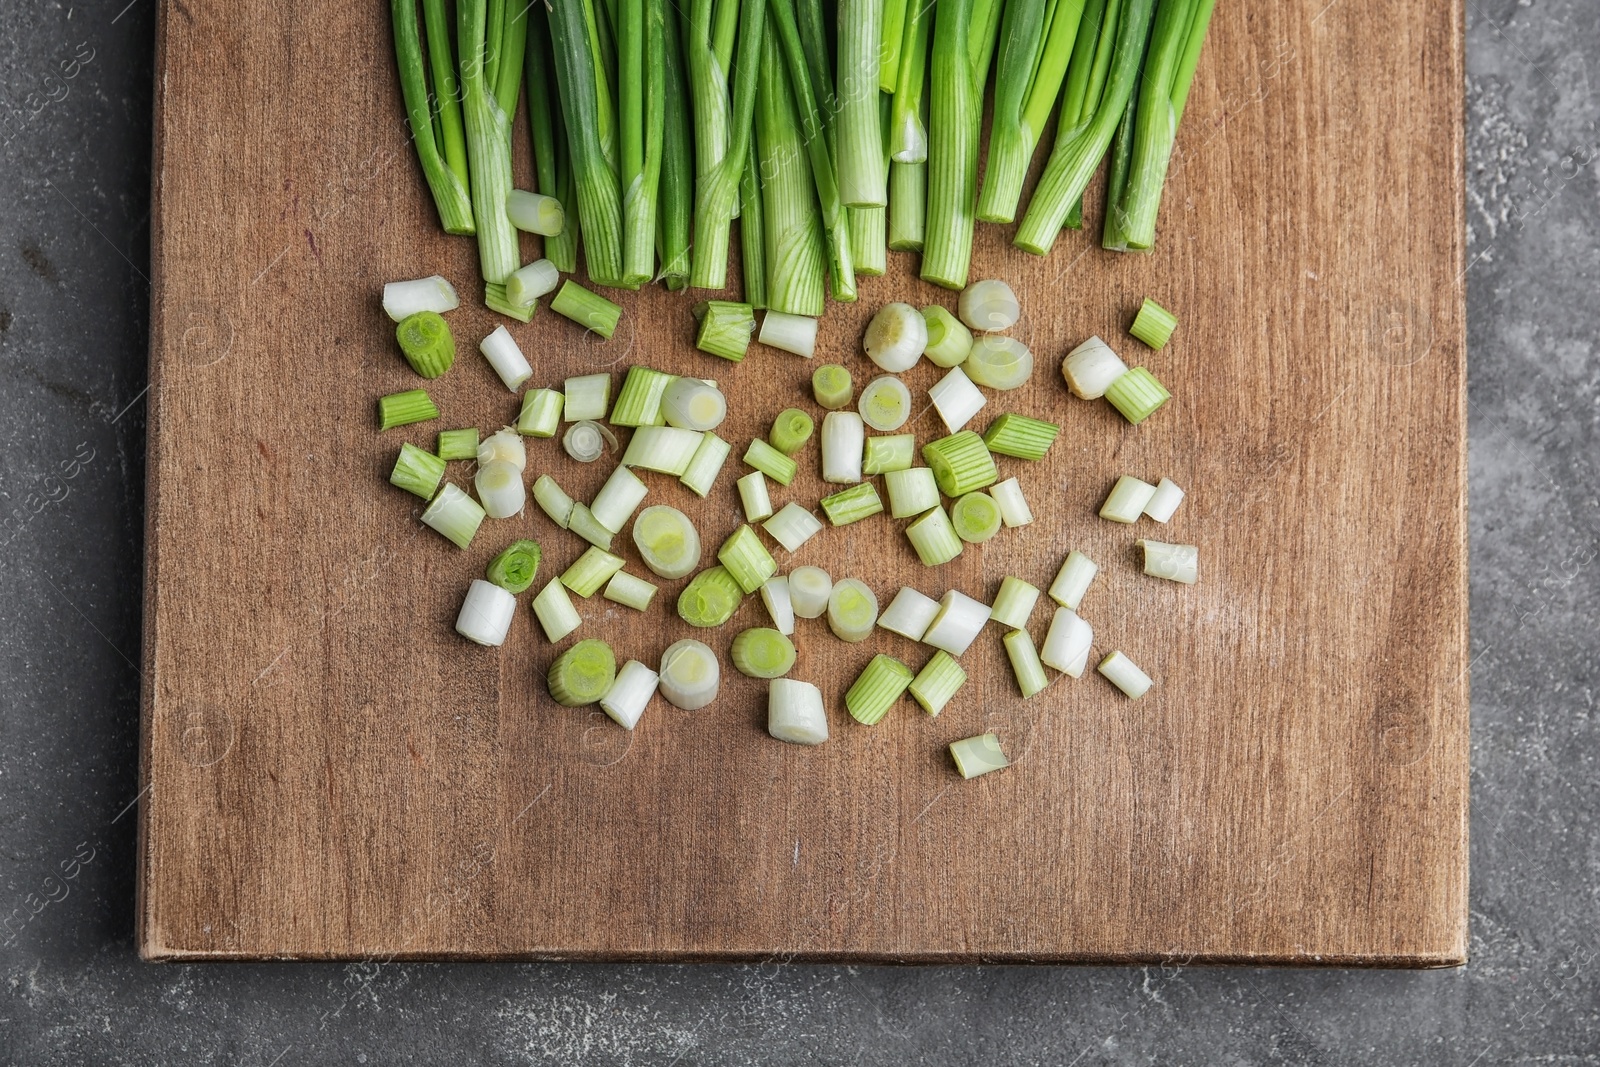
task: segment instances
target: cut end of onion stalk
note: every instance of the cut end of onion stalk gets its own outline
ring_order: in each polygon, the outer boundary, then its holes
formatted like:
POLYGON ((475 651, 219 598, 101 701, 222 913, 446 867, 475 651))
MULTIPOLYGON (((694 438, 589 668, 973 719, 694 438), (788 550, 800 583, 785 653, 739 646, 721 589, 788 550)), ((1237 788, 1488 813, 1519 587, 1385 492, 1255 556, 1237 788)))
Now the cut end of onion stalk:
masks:
POLYGON ((617 674, 614 681, 600 703, 601 709, 623 728, 630 730, 634 728, 658 687, 659 675, 637 660, 628 660, 617 674))
POLYGON ((407 362, 418 375, 426 379, 437 379, 452 366, 455 358, 455 349, 453 337, 444 319, 435 312, 423 311, 414 314, 401 321, 396 328, 396 340, 407 362))
POLYGON ((960 367, 954 367, 929 390, 929 397, 941 419, 951 433, 959 432, 986 403, 986 399, 960 367))
POLYGON ((525 265, 509 276, 505 284, 507 300, 515 306, 526 306, 555 290, 560 279, 557 269, 549 259, 539 259, 525 265))
POLYGON ((699 379, 686 377, 675 378, 666 388, 661 400, 660 410, 668 426, 703 432, 715 429, 725 420, 727 408, 726 399, 720 390, 699 379))
POLYGON ((1157 485, 1155 492, 1145 506, 1144 514, 1155 521, 1165 524, 1172 518, 1185 496, 1184 490, 1164 476, 1157 485))
POLYGON ((1131 524, 1137 522, 1156 492, 1156 487, 1137 478, 1125 475, 1118 479, 1098 513, 1101 518, 1123 524, 1131 524))
POLYGON ((829 625, 836 638, 851 643, 858 643, 870 636, 878 616, 878 603, 875 595, 868 586, 856 579, 845 579, 834 584, 828 598, 827 611, 829 625))
POLYGON ((561 235, 565 226, 565 213, 561 204, 555 197, 519 189, 513 189, 507 194, 506 213, 513 226, 522 231, 548 237, 561 235))
POLYGON ((498 585, 482 579, 475 579, 471 584, 455 624, 456 631, 467 639, 484 646, 498 646, 503 644, 515 613, 516 600, 514 595, 498 585))
POLYGON ((536 542, 525 539, 515 540, 492 559, 486 567, 485 577, 488 581, 512 594, 520 594, 532 584, 541 561, 541 550, 536 542))
POLYGON ((666 505, 657 505, 644 509, 634 522, 632 537, 644 563, 656 575, 669 580, 681 578, 692 572, 699 564, 702 552, 700 538, 694 525, 683 512, 666 505))
POLYGON ((453 286, 441 276, 435 275, 426 278, 386 283, 383 290, 382 305, 386 314, 397 324, 415 313, 426 311, 443 314, 459 307, 459 298, 453 286))
POLYGON ((749 677, 771 679, 782 677, 793 667, 796 657, 795 645, 788 637, 775 628, 755 627, 743 631, 736 636, 731 646, 730 655, 736 670, 749 677))
POLYGON ((852 377, 846 368, 837 364, 827 364, 817 368, 812 377, 813 395, 818 405, 827 410, 837 410, 847 407, 851 400, 853 389, 852 377))
POLYGON ((481 352, 507 388, 513 392, 519 389, 532 375, 532 370, 527 360, 506 327, 500 326, 482 340, 479 346, 481 352))
POLYGON ((779 741, 811 746, 820 745, 828 740, 828 730, 822 695, 817 686, 802 681, 781 678, 773 680, 769 690, 768 733, 779 741))
POLYGON ((961 320, 973 330, 985 333, 1008 330, 1020 319, 1020 304, 1014 292, 1007 283, 997 280, 982 280, 971 284, 961 292, 958 303, 958 310, 961 320))
POLYGON ((861 481, 865 433, 864 424, 860 415, 854 412, 836 411, 828 414, 824 419, 821 444, 822 472, 824 481, 834 484, 849 484, 861 481))
POLYGON ((1043 663, 1073 678, 1079 678, 1086 667, 1093 640, 1092 626, 1067 607, 1057 607, 1039 657, 1043 663))
POLYGON ((917 642, 921 641, 941 609, 938 602, 916 590, 909 587, 902 587, 888 607, 884 610, 877 623, 879 627, 917 642))
POLYGON ((511 462, 496 460, 479 466, 474 477, 474 486, 484 511, 490 518, 501 519, 509 518, 521 512, 525 503, 526 495, 521 468, 511 462))
POLYGON ((764 315, 759 336, 760 343, 809 359, 814 355, 818 325, 817 318, 772 311, 768 310, 764 315))
POLYGON ((788 576, 791 605, 797 618, 814 619, 821 617, 827 609, 833 586, 830 575, 821 568, 813 566, 803 566, 792 570, 788 576))
POLYGON ((409 443, 404 443, 389 478, 392 484, 426 500, 431 500, 436 492, 445 472, 445 459, 427 452, 409 443))
POLYGON ((990 617, 990 607, 956 590, 949 590, 940 601, 940 610, 922 639, 924 643, 957 656, 964 654, 990 617))
POLYGON ((855 721, 866 726, 875 725, 883 719, 893 705, 905 692, 913 680, 913 673, 907 666, 891 656, 879 654, 872 659, 847 692, 845 702, 847 711, 855 721))
POLYGON ((1003 752, 997 737, 991 732, 979 736, 965 739, 952 743, 949 748, 957 769, 964 779, 972 779, 1007 767, 1011 764, 1003 752))
POLYGON ((928 346, 928 326, 919 311, 908 304, 894 301, 883 306, 871 320, 865 332, 863 344, 865 353, 881 369, 895 374, 913 367, 928 346))
POLYGON ((768 440, 771 445, 786 456, 792 457, 803 448, 814 432, 814 422, 808 414, 796 408, 789 408, 782 411, 774 420, 769 432, 768 440))
POLYGON ((927 332, 927 342, 924 354, 935 365, 945 368, 957 367, 968 358, 973 344, 972 332, 947 309, 939 305, 930 305, 921 310, 927 332))
POLYGON ((680 593, 677 607, 680 618, 691 626, 698 628, 712 628, 720 626, 729 620, 741 604, 744 593, 740 584, 725 567, 718 565, 701 572, 680 593))
POLYGON ((1153 680, 1122 652, 1114 651, 1098 664, 1098 671, 1132 699, 1137 699, 1145 694, 1153 685, 1153 680))
POLYGON ((614 655, 609 645, 595 639, 586 639, 579 642, 557 657, 547 675, 547 684, 551 697, 563 707, 580 707, 598 702, 609 692, 616 679, 616 667, 614 655))
POLYGON ((1141 539, 1135 543, 1144 551, 1144 574, 1184 584, 1195 584, 1198 576, 1198 546, 1173 544, 1141 539))
POLYGON ((911 394, 905 384, 892 375, 883 375, 873 380, 863 389, 857 408, 866 425, 879 432, 889 432, 900 429, 911 415, 911 394))
POLYGON ((608 447, 616 448, 616 438, 608 428, 597 422, 587 419, 572 424, 562 438, 562 447, 569 457, 581 463, 590 463, 599 459, 608 447))
POLYGON ((468 494, 454 484, 447 483, 420 517, 422 522, 435 530, 462 549, 469 546, 485 515, 485 509, 468 494))
POLYGON ((1067 556, 1048 591, 1048 595, 1057 603, 1075 612, 1098 571, 1097 564, 1081 552, 1073 549, 1067 556))
POLYGON ((720 686, 720 664, 711 649, 702 642, 685 638, 669 646, 662 655, 659 674, 659 690, 668 702, 683 710, 697 710, 714 701, 720 686))
POLYGON ((934 655, 912 681, 908 692, 929 716, 938 716, 967 680, 967 673, 950 654, 942 650, 937 650, 934 655))
POLYGON ((1094 336, 1073 350, 1064 358, 1061 369, 1064 380, 1073 394, 1084 399, 1097 399, 1105 395, 1108 388, 1129 369, 1121 359, 1099 336, 1094 336))
POLYGON ((776 576, 764 583, 760 594, 764 605, 773 623, 773 627, 781 634, 788 636, 795 632, 795 616, 791 599, 787 576, 776 576))
POLYGON ((1012 337, 994 334, 988 334, 976 339, 968 356, 961 367, 973 383, 1001 391, 1018 389, 1030 379, 1034 365, 1033 355, 1026 345, 1012 337))
POLYGON ((499 461, 511 464, 520 471, 526 468, 526 447, 520 435, 511 427, 507 427, 486 438, 478 444, 475 456, 477 462, 480 466, 499 461))

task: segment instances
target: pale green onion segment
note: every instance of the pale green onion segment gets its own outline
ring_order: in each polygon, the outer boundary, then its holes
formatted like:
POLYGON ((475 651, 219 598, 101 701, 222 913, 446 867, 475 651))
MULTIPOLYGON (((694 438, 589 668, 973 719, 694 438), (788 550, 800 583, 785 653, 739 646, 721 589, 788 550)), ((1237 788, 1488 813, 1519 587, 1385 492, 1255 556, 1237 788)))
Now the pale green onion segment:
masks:
POLYGON ((578 502, 573 505, 568 525, 570 531, 597 547, 609 551, 615 534, 593 517, 591 510, 584 503, 578 502))
POLYGON ((916 440, 914 434, 899 434, 899 435, 867 437, 865 441, 862 466, 863 475, 870 476, 909 469, 916 458, 916 440))
POLYGON ((1135 543, 1144 552, 1144 574, 1184 584, 1195 584, 1198 574, 1198 547, 1193 545, 1180 545, 1142 539, 1135 543))
POLYGON ((981 332, 1003 331, 1013 327, 1020 317, 1020 304, 1010 285, 998 280, 983 280, 971 284, 961 292, 958 303, 958 312, 962 321, 973 330, 981 332))
POLYGON ((1010 765, 1002 750, 997 737, 991 732, 982 735, 953 742, 949 748, 958 771, 964 779, 970 779, 1005 768, 1010 765))
POLYGON ((806 682, 784 678, 772 680, 768 701, 768 733, 777 740, 804 745, 820 745, 828 740, 827 721, 821 692, 816 686, 806 682))
POLYGON ((435 379, 444 374, 453 364, 455 356, 454 340, 444 319, 435 312, 423 311, 414 314, 401 321, 396 328, 396 340, 407 362, 416 373, 426 379, 435 379))
POLYGON ((948 368, 958 366, 968 358, 973 344, 972 332, 947 309, 939 305, 931 305, 922 308, 921 313, 924 319, 927 337, 924 355, 937 366, 948 368))
POLYGON ((776 630, 783 635, 792 635, 795 630, 795 617, 789 590, 788 579, 784 576, 775 576, 763 584, 760 595, 776 630))
POLYGON ((474 476, 474 487, 484 512, 491 518, 500 519, 509 518, 521 512, 525 503, 526 496, 521 467, 506 461, 493 461, 479 466, 474 476))
POLYGON ((1133 336, 1153 349, 1159 350, 1165 346, 1178 325, 1178 318, 1154 301, 1146 298, 1129 331, 1133 336))
POLYGON ((461 548, 468 548, 485 515, 485 509, 462 489, 447 482, 421 516, 421 521, 461 548))
POLYGON ((898 660, 888 655, 878 654, 872 659, 847 692, 845 700, 846 708, 852 718, 863 725, 871 726, 881 721, 896 701, 903 695, 913 679, 913 672, 898 660))
POLYGON ((883 370, 893 373, 903 372, 914 366, 921 357, 928 343, 928 329, 922 315, 909 304, 893 302, 883 306, 875 315, 866 328, 863 343, 865 352, 872 361, 883 370))
POLYGON ((493 462, 504 462, 513 465, 520 471, 526 468, 526 447, 519 434, 512 427, 506 427, 484 439, 477 448, 475 457, 479 465, 486 465, 493 462))
POLYGON ((1105 395, 1108 388, 1129 370, 1121 358, 1097 335, 1073 349, 1064 359, 1060 370, 1072 394, 1084 399, 1097 399, 1105 395))
POLYGON ((564 384, 564 404, 563 419, 568 422, 601 420, 605 418, 609 409, 611 378, 609 373, 602 372, 593 374, 566 378, 564 384))
POLYGON ((883 512, 883 505, 875 486, 869 482, 864 482, 821 499, 820 505, 834 527, 848 525, 883 512))
POLYGON ((791 571, 788 578, 792 610, 798 618, 809 619, 819 618, 826 612, 833 587, 833 583, 828 573, 821 568, 813 566, 802 566, 791 571))
POLYGON ((967 673, 950 654, 942 650, 938 650, 911 682, 909 693, 929 716, 938 716, 967 680, 967 673))
POLYGON ((884 480, 890 503, 891 518, 901 519, 919 516, 940 505, 939 491, 932 469, 925 467, 912 467, 907 469, 887 472, 884 480))
POLYGON ((848 484, 860 481, 865 437, 864 423, 860 415, 854 412, 836 411, 828 414, 824 419, 821 446, 823 481, 836 484, 848 484))
POLYGON ((1098 565, 1080 551, 1072 550, 1065 559, 1048 591, 1048 595, 1061 606, 1076 611, 1098 571, 1098 565))
POLYGON ((685 474, 704 441, 704 433, 668 426, 646 426, 636 428, 623 457, 623 465, 680 477, 685 474))
POLYGON ((827 364, 817 368, 812 377, 813 395, 818 405, 827 410, 838 410, 848 406, 852 397, 853 387, 850 372, 839 364, 827 364))
POLYGON ((1034 364, 1032 353, 1025 344, 1011 337, 995 334, 988 334, 976 339, 966 361, 960 367, 974 383, 1001 391, 1017 389, 1026 384, 1032 373, 1034 364))
POLYGON ((419 312, 445 313, 459 307, 459 298, 453 286, 442 276, 435 275, 426 278, 385 283, 381 303, 385 312, 394 321, 398 323, 419 312))
POLYGON ((522 267, 509 276, 505 284, 506 298, 512 304, 518 306, 531 305, 538 299, 554 291, 560 279, 557 270, 549 259, 538 259, 522 267))
POLYGON ((635 520, 631 536, 645 565, 657 575, 670 581, 686 576, 699 565, 702 553, 700 537, 694 525, 683 512, 666 505, 654 505, 643 510, 635 520))
POLYGON ((777 567, 776 562, 750 526, 742 525, 724 541, 717 554, 718 560, 739 585, 744 594, 756 593, 766 581, 776 573, 777 567))
POLYGON ((715 699, 720 686, 720 665, 716 656, 708 646, 698 640, 684 639, 669 646, 662 655, 659 672, 659 691, 671 703, 682 710, 696 710, 705 706, 715 699))
POLYGON ((1039 656, 1043 663, 1073 678, 1079 678, 1086 666, 1093 639, 1092 627, 1071 609, 1058 606, 1039 656))
POLYGON ((538 306, 536 302, 516 304, 507 296, 505 284, 484 283, 484 306, 490 310, 524 323, 531 322, 538 306))
POLYGON ((539 545, 531 540, 520 539, 513 542, 492 559, 486 567, 485 577, 490 582, 513 594, 519 594, 531 586, 541 561, 541 551, 539 545))
POLYGON ((1007 576, 1003 581, 991 609, 991 619, 1000 625, 1013 629, 1025 629, 1037 602, 1041 595, 1040 590, 1029 583, 1013 576, 1007 576))
POLYGON ((600 524, 614 533, 620 532, 648 493, 648 486, 627 467, 619 466, 610 475, 590 505, 591 513, 600 524))
POLYGON ((1142 517, 1145 508, 1156 492, 1156 487, 1137 478, 1124 475, 1118 479, 1098 513, 1101 518, 1118 523, 1129 524, 1136 522, 1142 517))
MULTIPOLYGON (((803 544, 822 529, 822 523, 808 510, 797 502, 791 501, 763 523, 763 529, 787 550, 792 553, 798 551, 803 544)), ((823 500, 823 506, 826 511, 827 501, 823 500)))
POLYGON ((548 641, 552 643, 558 642, 577 629, 581 622, 581 618, 572 604, 565 587, 558 578, 552 578, 532 602, 532 607, 548 641))
POLYGON ((909 419, 911 412, 911 395, 904 383, 892 375, 883 375, 873 380, 863 389, 858 404, 858 410, 865 424, 875 430, 887 432, 899 429, 909 419))
POLYGON ((876 622, 879 627, 914 641, 921 641, 940 609, 938 602, 910 587, 902 587, 876 622))
POLYGON ((759 469, 738 479, 737 485, 746 521, 752 523, 764 521, 773 515, 773 509, 766 483, 766 477, 759 469))
POLYGON ((619 569, 609 580, 602 594, 605 599, 642 612, 648 608, 658 590, 654 584, 619 569))
POLYGON ((838 113, 836 118, 837 168, 840 201, 847 207, 871 207, 886 205, 886 177, 879 104, 879 91, 882 29, 881 16, 884 0, 840 0, 836 19, 838 58, 838 113))
POLYGON ((939 612, 922 638, 923 642, 933 647, 942 649, 954 656, 960 656, 966 652, 990 617, 990 606, 956 590, 950 590, 941 599, 939 612))
POLYGON ((980 491, 963 495, 952 504, 950 510, 951 523, 960 539, 969 543, 983 543, 995 536, 1003 523, 997 503, 987 494, 980 491))
POLYGON ((781 485, 788 486, 797 474, 798 466, 796 461, 783 453, 764 440, 758 438, 752 441, 743 457, 743 462, 757 470, 781 485))
POLYGON ((551 310, 606 339, 611 339, 622 316, 622 308, 610 300, 588 290, 570 279, 563 283, 550 305, 551 310))
POLYGON ((609 421, 616 426, 636 427, 650 425, 663 425, 666 421, 662 410, 664 393, 678 379, 672 374, 637 365, 629 368, 622 387, 610 412, 609 421))
POLYGON ((1000 509, 1004 525, 1009 528, 1019 527, 1031 523, 1034 517, 1023 493, 1018 478, 1012 477, 995 484, 988 491, 1000 509))
POLYGON ((1130 423, 1138 425, 1171 399, 1171 393, 1145 368, 1140 367, 1131 369, 1116 379, 1106 390, 1105 397, 1130 423))
POLYGON ((923 445, 922 456, 932 470, 941 492, 950 497, 959 497, 973 491, 986 488, 999 479, 992 455, 979 435, 971 431, 962 431, 923 445))
POLYGON ((869 587, 855 579, 844 579, 832 585, 827 604, 827 615, 830 628, 837 638, 847 642, 858 643, 870 636, 878 615, 877 599, 869 587))
POLYGON ((401 448, 389 479, 392 484, 426 500, 431 500, 445 472, 446 463, 444 459, 420 449, 409 443, 404 443, 401 448))
POLYGON ((668 385, 661 399, 661 412, 668 426, 703 432, 717 428, 725 420, 727 408, 726 399, 719 389, 699 379, 679 376, 668 385))
POLYGON ((586 639, 576 644, 557 657, 548 672, 547 683, 551 697, 564 707, 577 707, 597 703, 611 688, 616 678, 615 658, 610 646, 596 639, 586 639))
POLYGON ((693 455, 687 468, 678 480, 702 499, 709 494, 731 450, 731 445, 713 433, 707 432, 702 435, 701 443, 693 455))
POLYGON ((590 463, 599 459, 604 453, 608 444, 614 449, 616 442, 615 437, 608 428, 592 420, 583 420, 572 424, 564 435, 562 441, 563 449, 570 458, 582 463, 590 463))
POLYGON ((983 435, 985 443, 991 452, 998 454, 1031 461, 1041 460, 1060 432, 1060 428, 1056 424, 1009 412, 996 420, 983 435))
POLYGON ((575 505, 573 499, 548 475, 542 475, 534 482, 533 493, 536 502, 549 518, 562 529, 568 528, 571 516, 575 505))
POLYGON ((1023 699, 1028 699, 1040 692, 1048 685, 1048 680, 1032 638, 1026 630, 1017 629, 1005 635, 1003 642, 1023 699))
POLYGON ((1144 695, 1153 686, 1153 680, 1129 658, 1120 651, 1114 651, 1102 660, 1097 670, 1133 700, 1144 695))
POLYGON ((986 399, 960 367, 954 367, 929 390, 929 397, 942 421, 951 433, 959 432, 986 403, 986 399))
POLYGON ((479 344, 480 351, 507 388, 515 393, 532 375, 532 370, 527 360, 506 328, 501 325, 483 339, 479 344))
POLYGON ((612 719, 624 728, 630 730, 634 728, 658 687, 658 674, 637 660, 628 660, 616 675, 615 679, 599 702, 602 710, 612 719))
POLYGON ((537 438, 549 438, 554 436, 560 425, 564 402, 563 392, 541 388, 530 390, 523 394, 522 404, 516 425, 517 432, 537 438))
POLYGON ((789 408, 781 412, 774 420, 769 432, 768 440, 771 445, 786 456, 792 456, 803 448, 812 435, 814 428, 813 420, 804 412, 794 408, 789 408))
POLYGON ((622 569, 624 562, 621 558, 592 545, 572 564, 560 576, 561 583, 578 596, 586 598, 592 595, 608 582, 611 577, 622 569))
POLYGON ((963 544, 943 507, 937 506, 907 526, 906 533, 920 561, 926 566, 939 566, 956 558, 963 551, 963 544))
POLYGON ((743 596, 741 584, 721 565, 707 569, 694 577, 680 594, 677 606, 680 619, 697 628, 714 628, 728 621, 741 604, 743 596))
POLYGON ((814 355, 817 334, 818 318, 790 314, 768 310, 764 315, 759 336, 760 343, 809 359, 814 355))
POLYGON ((417 389, 379 397, 378 406, 380 431, 431 420, 439 418, 439 410, 424 390, 417 389))
POLYGON ((735 362, 743 361, 756 328, 754 308, 751 304, 728 301, 706 301, 696 305, 693 311, 697 321, 696 347, 702 351, 735 362))
POLYGON ((479 442, 479 434, 477 428, 463 428, 440 431, 437 436, 436 454, 439 459, 447 461, 475 459, 479 442))
POLYGON ((729 654, 736 669, 748 677, 771 679, 782 677, 794 666, 796 651, 793 641, 776 629, 757 627, 744 630, 733 641, 729 654))
POLYGON ((456 632, 479 645, 498 646, 503 644, 515 613, 516 600, 514 595, 497 585, 482 579, 475 579, 471 584, 457 618, 455 626, 456 632))
POLYGON ((558 236, 564 231, 565 213, 559 201, 550 196, 514 188, 507 194, 506 213, 513 226, 519 230, 544 236, 558 236))
POLYGON ((1145 506, 1143 514, 1158 522, 1165 524, 1172 518, 1185 496, 1184 490, 1164 476, 1157 485, 1155 492, 1145 506))

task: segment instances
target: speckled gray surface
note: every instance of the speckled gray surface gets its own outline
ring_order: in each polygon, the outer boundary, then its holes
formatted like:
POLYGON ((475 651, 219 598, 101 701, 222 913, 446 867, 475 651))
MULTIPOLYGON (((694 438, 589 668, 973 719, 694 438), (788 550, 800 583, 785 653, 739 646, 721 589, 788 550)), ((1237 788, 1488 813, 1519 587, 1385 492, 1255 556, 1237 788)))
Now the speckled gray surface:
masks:
POLYGON ((1593 0, 1467 0, 1473 714, 1471 964, 1462 970, 1423 973, 1160 969, 329 965, 158 967, 137 962, 131 936, 141 545, 148 220, 148 153, 154 0, 76 8, 37 0, 8 0, 0 15, 0 479, 0 915, 9 914, 1 948, 0 1063, 112 1064, 677 1063, 1068 1063, 1567 1064, 1600 1062, 1600 802, 1595 789, 1600 424, 1600 163, 1600 15, 1593 0))

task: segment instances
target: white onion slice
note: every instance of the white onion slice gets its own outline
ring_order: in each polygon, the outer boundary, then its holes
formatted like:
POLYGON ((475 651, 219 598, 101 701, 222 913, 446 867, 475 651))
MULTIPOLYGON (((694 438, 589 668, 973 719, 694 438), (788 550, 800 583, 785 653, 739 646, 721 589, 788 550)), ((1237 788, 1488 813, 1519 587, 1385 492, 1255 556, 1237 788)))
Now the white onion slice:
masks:
POLYGON ((435 275, 426 278, 385 283, 382 301, 383 309, 393 321, 399 322, 413 314, 424 311, 442 313, 453 310, 459 306, 459 298, 453 286, 441 276, 435 275))
POLYGON ((865 331, 864 349, 869 358, 883 370, 896 373, 910 369, 922 355, 928 340, 926 323, 918 310, 903 302, 893 302, 883 306, 875 315, 865 331))
POLYGON ((517 515, 523 508, 527 494, 522 479, 522 470, 513 463, 502 460, 495 460, 480 466, 474 476, 474 487, 488 517, 500 519, 517 515))
POLYGON ((720 686, 720 664, 711 649, 702 642, 691 639, 683 639, 666 648, 661 658, 658 683, 659 691, 673 705, 684 710, 696 710, 705 706, 715 699, 720 686))
POLYGON ((476 579, 471 583, 454 627, 459 634, 480 645, 497 646, 503 644, 515 613, 516 597, 499 586, 482 579, 476 579))
POLYGON ((973 330, 987 332, 1007 330, 1020 318, 1020 304, 1014 292, 1007 283, 997 280, 981 280, 971 284, 961 293, 958 303, 958 313, 963 322, 973 330))

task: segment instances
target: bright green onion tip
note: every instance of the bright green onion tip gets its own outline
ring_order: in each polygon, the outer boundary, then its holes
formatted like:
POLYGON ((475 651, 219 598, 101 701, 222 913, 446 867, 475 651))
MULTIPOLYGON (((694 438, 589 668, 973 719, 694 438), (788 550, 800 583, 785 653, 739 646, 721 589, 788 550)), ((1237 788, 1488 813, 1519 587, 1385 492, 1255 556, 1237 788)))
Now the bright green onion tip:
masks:
POLYGON ((548 689, 552 698, 564 707, 577 707, 595 703, 605 696, 615 680, 616 666, 614 654, 608 645, 596 639, 587 639, 579 642, 558 657, 552 665, 547 676, 548 689))
POLYGON ((817 368, 812 377, 813 395, 817 403, 826 410, 839 410, 848 406, 852 398, 853 387, 850 373, 843 365, 827 364, 817 368))
POLYGON ((982 543, 992 538, 1001 527, 1002 519, 999 507, 987 493, 973 492, 964 495, 955 501, 950 510, 951 522, 959 538, 969 543, 982 543))
POLYGON ((742 602, 744 591, 724 566, 715 566, 696 575, 680 594, 677 604, 678 615, 689 625, 699 628, 718 627, 729 620, 742 602))
POLYGON ((440 431, 437 438, 437 456, 443 460, 471 460, 476 459, 479 437, 478 431, 475 427, 440 431))
POLYGON ((566 280, 550 305, 553 311, 607 339, 612 337, 622 315, 622 308, 611 301, 584 288, 571 280, 566 280))
POLYGON ((434 379, 444 374, 453 364, 455 357, 454 339, 444 318, 434 311, 419 311, 405 318, 396 326, 396 337, 403 354, 413 370, 423 378, 434 379))
POLYGON ((781 485, 788 486, 797 474, 798 466, 797 462, 764 440, 758 438, 752 441, 743 458, 744 462, 781 485))
POLYGON ((445 460, 407 443, 402 446, 390 477, 391 483, 425 500, 430 500, 437 489, 445 471, 445 460))
POLYGON ((883 512, 884 508, 880 497, 874 485, 868 481, 821 499, 820 505, 832 524, 836 527, 847 525, 883 512))
POLYGON ((773 422, 769 436, 769 440, 773 447, 787 456, 792 456, 802 448, 812 435, 814 428, 814 423, 810 416, 799 409, 789 408, 781 412, 773 422))
POLYGON ((1178 320, 1174 315, 1147 297, 1129 330, 1132 335, 1153 349, 1159 350, 1165 346, 1178 325, 1178 320))
POLYGON ((486 569, 487 580, 513 594, 520 594, 530 587, 535 579, 541 559, 541 549, 535 541, 520 539, 510 544, 489 562, 486 569))
POLYGON ((519 305, 512 302, 507 294, 505 285, 498 283, 485 283, 485 306, 495 312, 524 323, 530 322, 538 307, 537 301, 524 305, 519 305))
POLYGON ((424 389, 417 389, 383 396, 378 400, 379 430, 384 431, 397 427, 431 420, 439 417, 439 411, 424 389))
POLYGON ((757 327, 752 304, 728 301, 704 301, 694 307, 693 312, 699 324, 695 346, 702 351, 735 362, 742 361, 757 327))
POLYGON ((746 676, 763 679, 774 679, 786 675, 796 661, 796 649, 791 640, 776 629, 768 628, 753 628, 742 631, 735 639, 731 649, 731 657, 736 669, 746 676))
POLYGON ((741 525, 723 544, 718 552, 717 559, 737 583, 744 594, 754 594, 777 572, 777 563, 749 525, 741 525))
POLYGON ((941 493, 951 497, 959 497, 973 491, 987 487, 998 480, 998 472, 990 452, 982 437, 972 431, 963 431, 929 443, 922 448, 922 455, 933 472, 941 493))
POLYGON ((1061 430, 1056 424, 1016 414, 1005 414, 995 421, 983 435, 984 442, 991 452, 1016 458, 1033 461, 1041 460, 1061 430))
POLYGON ((1105 393, 1105 398, 1132 424, 1140 424, 1169 400, 1172 395, 1147 369, 1137 367, 1131 369, 1115 380, 1105 393))
POLYGON ((848 691, 845 700, 847 711, 860 724, 870 726, 879 723, 912 682, 913 674, 907 666, 890 656, 880 654, 875 656, 848 691))

